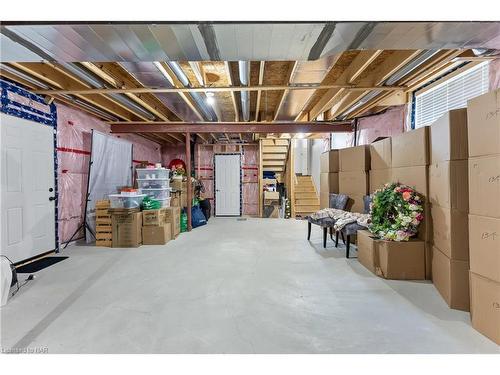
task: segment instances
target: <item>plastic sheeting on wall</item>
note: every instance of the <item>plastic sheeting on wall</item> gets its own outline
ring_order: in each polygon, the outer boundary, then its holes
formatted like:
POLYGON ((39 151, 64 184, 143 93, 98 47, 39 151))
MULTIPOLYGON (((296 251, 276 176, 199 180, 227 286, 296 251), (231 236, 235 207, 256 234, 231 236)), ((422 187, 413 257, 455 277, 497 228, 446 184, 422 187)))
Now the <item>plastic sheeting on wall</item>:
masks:
MULTIPOLYGON (((57 120, 58 124, 57 141, 59 196, 58 202, 59 216, 58 220, 59 236, 61 242, 67 241, 83 221, 87 186, 91 138, 91 129, 106 133, 110 132, 109 125, 82 111, 57 102, 57 120)), ((133 143, 133 158, 135 162, 144 161, 155 163, 161 161, 160 146, 155 143, 136 135, 121 134, 116 137, 125 139, 133 143)), ((84 236, 82 231, 75 239, 84 236)))
MULTIPOLYGON (((406 112, 406 108, 405 104, 400 106, 394 107, 381 114, 367 117, 365 118, 361 118, 358 123, 358 145, 369 144, 379 137, 391 137, 403 133, 405 128, 406 112)), ((354 132, 351 135, 351 146, 353 141, 354 132)))

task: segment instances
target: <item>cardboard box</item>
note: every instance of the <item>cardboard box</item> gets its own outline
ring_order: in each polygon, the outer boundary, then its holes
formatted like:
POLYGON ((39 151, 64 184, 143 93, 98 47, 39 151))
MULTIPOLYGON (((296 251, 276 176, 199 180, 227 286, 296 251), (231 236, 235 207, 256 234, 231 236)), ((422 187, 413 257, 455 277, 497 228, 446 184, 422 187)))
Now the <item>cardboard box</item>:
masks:
POLYGON ((279 205, 272 204, 268 204, 264 203, 263 210, 263 217, 268 218, 279 218, 279 205))
POLYGON ((165 222, 165 210, 166 209, 162 208, 160 209, 150 210, 146 210, 142 212, 143 218, 143 226, 156 226, 163 225, 165 222))
POLYGON ((437 205, 432 205, 431 209, 432 223, 432 239, 434 246, 438 247, 449 259, 469 261, 469 239, 468 214, 464 212, 453 209, 441 207, 437 205))
POLYGON ((489 338, 496 343, 500 345, 500 283, 491 280, 471 272, 470 277, 471 309, 472 326, 481 333, 489 338))
POLYGON ((262 180, 262 184, 265 185, 275 185, 277 184, 277 180, 276 179, 264 178, 262 180))
POLYGON ((157 226, 143 226, 142 231, 143 245, 163 245, 167 243, 171 238, 171 223, 161 225, 157 226))
POLYGON ((392 168, 392 175, 391 177, 393 182, 399 182, 414 188, 416 191, 426 199, 427 199, 428 195, 428 170, 427 166, 416 166, 412 167, 404 167, 392 168))
POLYGON ((450 308, 457 309, 465 311, 469 311, 470 306, 469 285, 469 262, 461 260, 453 260, 448 257, 437 248, 433 246, 432 269, 432 277, 433 283, 450 308))
POLYGON ((182 181, 182 179, 178 178, 173 178, 170 183, 170 187, 173 189, 178 190, 187 189, 187 181, 182 181))
POLYGON ((473 215, 469 215, 469 245, 470 267, 471 271, 500 283, 500 219, 473 215))
POLYGON ((473 158, 469 159, 469 212, 472 214, 500 218, 500 155, 477 158, 473 158))
POLYGON ((468 101, 467 109, 468 121, 468 141, 469 157, 476 157, 496 154, 500 154, 500 89, 474 98, 468 101))
POLYGON ((170 223, 171 225, 171 235, 172 239, 177 237, 180 232, 180 207, 167 207, 169 208, 164 208, 165 212, 165 223, 170 223))
POLYGON ((399 135, 392 137, 392 168, 402 167, 423 166, 428 165, 430 160, 429 155, 429 144, 428 139, 429 127, 422 127, 418 129, 409 131, 399 135))
POLYGON ((413 240, 401 242, 378 240, 379 267, 376 272, 382 277, 387 279, 408 280, 422 280, 426 279, 425 272, 425 242, 420 240, 413 240))
POLYGON ((180 207, 181 201, 181 192, 175 192, 171 191, 170 196, 170 206, 173 207, 180 207))
POLYGON ((135 212, 137 213, 125 214, 112 214, 112 237, 113 235, 112 243, 114 248, 133 247, 139 247, 142 242, 142 212, 135 212))
POLYGON ((429 140, 430 144, 430 161, 432 165, 443 161, 458 160, 464 160, 468 158, 467 114, 467 110, 463 108, 449 111, 444 114, 430 126, 429 140))
POLYGON ((264 191, 264 199, 267 200, 279 200, 279 192, 269 191, 264 191))
POLYGON ((335 172, 329 173, 322 173, 324 172, 320 173, 320 193, 338 193, 339 191, 339 173, 335 172))
POLYGON ((364 213, 364 201, 363 199, 364 195, 358 195, 346 194, 349 195, 349 199, 346 206, 346 210, 351 212, 364 213))
POLYGON ((374 238, 372 233, 367 230, 362 230, 357 232, 357 253, 359 262, 373 273, 376 273, 376 268, 378 264, 377 240, 374 238))
POLYGON ((371 170, 382 170, 386 169, 391 168, 392 164, 392 145, 391 138, 387 138, 370 144, 370 152, 371 166, 371 170))
POLYGON ((428 242, 432 242, 433 228, 433 219, 431 213, 431 205, 425 202, 423 206, 424 212, 423 210, 424 218, 420 224, 418 229, 418 233, 416 237, 421 240, 428 242))
POLYGON ((339 174, 339 191, 344 194, 353 195, 366 195, 369 190, 369 173, 364 171, 351 171, 347 172, 341 171, 339 174))
POLYGON ((386 183, 390 183, 392 180, 392 169, 379 169, 377 170, 370 170, 369 173, 369 193, 372 193, 377 190, 382 188, 386 183))
POLYGON ((361 145, 357 146, 338 150, 339 151, 340 172, 357 171, 368 171, 370 168, 370 150, 368 145, 361 145))
POLYGON ((324 173, 331 172, 338 172, 339 170, 339 151, 337 150, 331 150, 321 154, 320 161, 320 172, 324 173))
POLYGON ((429 200, 432 204, 436 204, 442 207, 449 208, 453 208, 464 212, 468 212, 469 203, 468 178, 468 160, 457 160, 455 161, 446 161, 435 164, 429 165, 429 200))
POLYGON ((329 208, 329 193, 326 193, 320 192, 320 209, 327 208, 329 208))

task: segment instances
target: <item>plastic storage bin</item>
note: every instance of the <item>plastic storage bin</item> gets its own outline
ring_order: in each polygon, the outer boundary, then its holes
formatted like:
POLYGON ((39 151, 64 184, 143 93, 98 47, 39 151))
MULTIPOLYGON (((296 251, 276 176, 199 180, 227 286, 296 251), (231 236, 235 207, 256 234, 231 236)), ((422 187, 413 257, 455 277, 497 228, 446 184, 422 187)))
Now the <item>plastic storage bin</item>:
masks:
POLYGON ((137 179, 139 189, 162 189, 169 188, 170 184, 168 179, 137 179))
POLYGON ((161 169, 155 168, 156 169, 150 168, 152 169, 136 169, 137 173, 137 180, 148 180, 153 179, 168 180, 169 178, 169 174, 170 170, 169 169, 159 168, 161 169))
POLYGON ((146 195, 153 199, 162 200, 167 199, 165 198, 170 198, 170 193, 171 189, 169 188, 165 188, 161 189, 140 189, 141 193, 146 195))
POLYGON ((118 194, 113 194, 108 196, 110 200, 110 208, 134 208, 138 207, 140 208, 142 201, 146 195, 144 194, 130 195, 130 196, 118 194))
POLYGON ((167 198, 162 200, 159 199, 158 201, 159 201, 162 208, 169 207, 170 207, 170 204, 171 198, 167 198))

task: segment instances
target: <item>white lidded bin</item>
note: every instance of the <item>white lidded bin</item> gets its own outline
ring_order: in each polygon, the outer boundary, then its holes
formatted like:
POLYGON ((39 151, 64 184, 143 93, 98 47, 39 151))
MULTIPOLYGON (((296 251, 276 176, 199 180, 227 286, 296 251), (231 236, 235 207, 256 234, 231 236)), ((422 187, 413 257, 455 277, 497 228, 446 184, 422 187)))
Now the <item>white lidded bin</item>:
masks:
POLYGON ((165 180, 169 179, 169 174, 170 170, 169 169, 161 168, 147 168, 145 169, 136 169, 137 173, 137 180, 148 180, 152 179, 161 180, 165 180))
POLYGON ((158 201, 159 201, 162 208, 170 207, 170 203, 171 199, 170 197, 168 198, 166 198, 162 200, 158 199, 158 201))
POLYGON ((170 197, 171 188, 163 188, 159 189, 140 189, 141 194, 144 194, 148 196, 153 199, 159 200, 163 200, 170 197))
POLYGON ((137 179, 139 189, 163 189, 168 188, 170 187, 170 183, 169 179, 137 179))
POLYGON ((146 194, 127 195, 117 194, 112 194, 108 196, 110 200, 110 208, 140 208, 141 204, 143 200, 146 196, 146 194))

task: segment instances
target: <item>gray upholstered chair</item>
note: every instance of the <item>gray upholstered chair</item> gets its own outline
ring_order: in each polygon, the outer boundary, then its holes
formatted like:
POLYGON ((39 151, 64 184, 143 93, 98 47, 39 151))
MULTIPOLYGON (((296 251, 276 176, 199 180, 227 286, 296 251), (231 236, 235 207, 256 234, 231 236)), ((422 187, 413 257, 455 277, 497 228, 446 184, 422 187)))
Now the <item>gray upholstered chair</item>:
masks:
MULTIPOLYGON (((357 234, 357 231, 366 229, 367 228, 356 223, 350 223, 345 226, 339 231, 336 232, 335 247, 338 247, 339 233, 341 235, 346 247, 346 258, 349 258, 350 246, 350 239, 351 235, 357 234)), ((367 195, 363 197, 364 208, 363 206, 363 213, 367 214, 370 213, 371 196, 367 195)))
MULTIPOLYGON (((329 229, 331 237, 333 234, 333 227, 335 222, 332 218, 314 219, 308 216, 307 218, 308 222, 308 229, 307 240, 310 240, 311 230, 312 224, 322 227, 323 231, 323 247, 326 247, 326 243, 328 231, 329 229)), ((344 210, 346 206, 349 199, 348 195, 340 194, 330 194, 329 199, 329 207, 344 210)))

